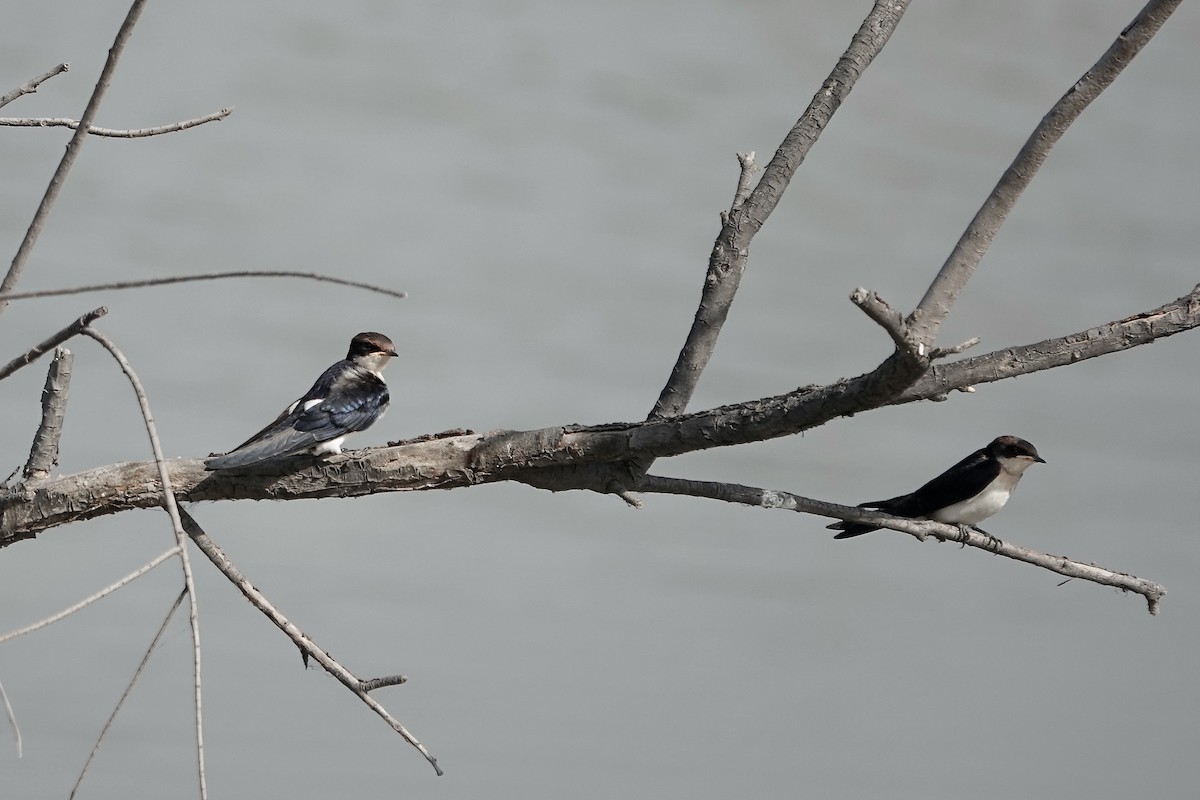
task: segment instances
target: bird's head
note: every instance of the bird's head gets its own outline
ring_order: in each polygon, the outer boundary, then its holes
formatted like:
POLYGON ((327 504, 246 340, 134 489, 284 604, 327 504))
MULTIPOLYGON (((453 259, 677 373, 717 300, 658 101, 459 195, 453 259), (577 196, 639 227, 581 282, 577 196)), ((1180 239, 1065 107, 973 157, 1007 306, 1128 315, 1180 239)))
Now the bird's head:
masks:
POLYGON ((1036 449, 1030 442, 1015 436, 1005 435, 995 439, 987 448, 989 454, 998 461, 1006 471, 1018 475, 1034 463, 1046 463, 1044 459, 1040 457, 1036 449))
POLYGON ((376 332, 362 332, 353 337, 348 352, 347 359, 368 370, 380 376, 389 359, 397 356, 394 346, 389 337, 376 332))

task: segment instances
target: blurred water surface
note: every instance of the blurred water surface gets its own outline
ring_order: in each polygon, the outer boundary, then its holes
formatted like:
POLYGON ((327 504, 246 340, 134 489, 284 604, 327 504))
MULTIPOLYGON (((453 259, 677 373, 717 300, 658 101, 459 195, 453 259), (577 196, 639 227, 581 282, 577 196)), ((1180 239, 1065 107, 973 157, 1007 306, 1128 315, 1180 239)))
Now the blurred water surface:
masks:
MULTIPOLYGON (((443 779, 320 671, 303 671, 293 648, 199 561, 209 782, 213 797, 720 797, 795 794, 869 798, 1184 796, 1199 782, 1196 501, 1200 340, 1194 334, 935 403, 877 411, 781 441, 660 461, 659 473, 761 485, 849 503, 908 490, 1002 432, 1028 437, 1046 457, 990 528, 996 535, 1158 580, 1172 590, 1158 619, 1139 600, 995 558, 884 534, 833 543, 819 519, 654 496, 639 513, 610 498, 508 486, 347 501, 204 505, 193 510, 249 577, 316 640, 362 676, 404 671, 411 683, 379 695, 441 760, 443 779)), ((88 141, 29 265, 21 289, 233 269, 317 270, 409 291, 404 301, 308 282, 248 280, 14 303, 0 319, 5 360, 100 303, 111 309, 101 326, 123 347, 147 386, 167 453, 191 458, 236 444, 302 391, 359 330, 384 330, 400 344, 390 413, 359 446, 463 425, 481 430, 640 418, 653 404, 691 321, 711 243, 736 181, 735 151, 755 150, 764 164, 847 44, 869 3, 559 3, 536 1, 349 2, 150 4, 131 40, 97 124, 142 128, 236 106, 229 120, 159 139, 88 141)), ((910 309, 991 187, 1046 109, 1093 63, 1136 12, 1137 4, 919 2, 833 121, 754 244, 750 268, 692 408, 746 400, 865 371, 887 354, 889 340, 845 299, 859 285, 910 309)), ((1063 139, 1005 227, 944 328, 944 344, 981 336, 980 352, 1062 335, 1161 305, 1196 284, 1198 11, 1187 5, 1063 139)), ((0 675, 22 723, 25 757, 0 745, 0 796, 62 797, 178 586, 178 569, 170 565, 57 627, 0 647, 0 675)), ((164 516, 145 511, 58 529, 0 553, 0 630, 39 618, 106 584, 171 545, 164 516)), ((188 634, 178 620, 96 762, 81 797, 193 797, 188 634)), ((72 70, 4 109, 6 116, 79 116, 126 7, 104 2, 13 5, 0 32, 0 89, 14 86, 64 60, 72 70)), ((80 339, 61 459, 63 473, 149 455, 131 392, 107 355, 80 339)), ((13 254, 70 132, 5 128, 0 243, 13 254)), ((6 471, 23 463, 38 417, 41 365, 0 385, 6 471)))

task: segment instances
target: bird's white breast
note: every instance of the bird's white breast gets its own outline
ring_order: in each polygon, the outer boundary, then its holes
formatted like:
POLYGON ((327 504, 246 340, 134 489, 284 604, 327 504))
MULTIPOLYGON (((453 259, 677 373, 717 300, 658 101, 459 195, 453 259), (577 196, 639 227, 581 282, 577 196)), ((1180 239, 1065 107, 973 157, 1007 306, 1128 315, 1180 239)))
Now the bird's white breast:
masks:
POLYGON ((1004 506, 1015 489, 1024 471, 1035 462, 1027 458, 1002 458, 1000 460, 1001 469, 997 477, 983 491, 972 497, 946 507, 930 516, 932 520, 953 524, 975 525, 998 512, 1004 506))
POLYGON ((1007 502, 1015 485, 1015 480, 1008 486, 1002 485, 1006 482, 1002 477, 991 484, 984 490, 973 497, 946 507, 930 516, 933 520, 953 524, 975 525, 998 512, 1007 502))

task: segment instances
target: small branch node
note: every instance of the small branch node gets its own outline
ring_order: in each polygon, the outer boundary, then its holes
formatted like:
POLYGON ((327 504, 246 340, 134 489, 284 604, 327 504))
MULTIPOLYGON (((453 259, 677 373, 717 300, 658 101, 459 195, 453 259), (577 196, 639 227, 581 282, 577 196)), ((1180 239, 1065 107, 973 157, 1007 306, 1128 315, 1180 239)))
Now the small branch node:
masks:
POLYGON ((943 358, 952 355, 960 354, 980 343, 980 337, 973 337, 953 347, 943 348, 934 348, 930 353, 930 359, 933 360, 943 358))
POLYGON ((877 294, 859 286, 850 294, 850 300, 857 306, 871 319, 883 328, 893 340, 898 349, 911 355, 920 360, 927 360, 925 342, 915 340, 911 337, 910 330, 903 316, 877 294))
POLYGON ((361 681, 359 687, 362 692, 367 693, 376 689, 403 684, 407 682, 407 677, 402 675, 386 676, 361 681))
MULTIPOLYGON (((751 177, 756 170, 755 151, 736 153, 740 168, 739 177, 735 195, 730 208, 730 213, 738 210, 749 197, 751 190, 751 177)), ((729 214, 722 213, 722 224, 728 223, 729 214)))
POLYGON ((615 480, 608 481, 606 488, 608 492, 616 495, 621 499, 629 506, 636 509, 641 509, 645 506, 639 497, 625 488, 625 485, 615 480))
POLYGON ((34 438, 29 458, 23 470, 23 480, 34 481, 47 477, 50 471, 58 462, 59 445, 65 413, 74 355, 68 350, 59 346, 50 365, 42 395, 42 418, 34 438))

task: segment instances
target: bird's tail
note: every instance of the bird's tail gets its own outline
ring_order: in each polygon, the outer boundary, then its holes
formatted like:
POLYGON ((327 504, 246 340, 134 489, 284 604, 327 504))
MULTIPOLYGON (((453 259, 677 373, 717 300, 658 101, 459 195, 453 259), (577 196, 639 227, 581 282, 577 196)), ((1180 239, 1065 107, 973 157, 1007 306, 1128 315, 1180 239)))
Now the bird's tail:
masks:
MULTIPOLYGON (((875 525, 845 521, 840 521, 827 526, 827 529, 841 531, 833 539, 847 539, 878 530, 881 528, 875 525)), ((888 510, 891 505, 902 498, 893 498, 889 500, 861 503, 856 507, 868 510, 888 510)))
POLYGON ((857 523, 851 523, 843 521, 827 526, 827 529, 842 531, 833 537, 835 539, 845 539, 850 538, 871 532, 879 529, 880 527, 857 523))

